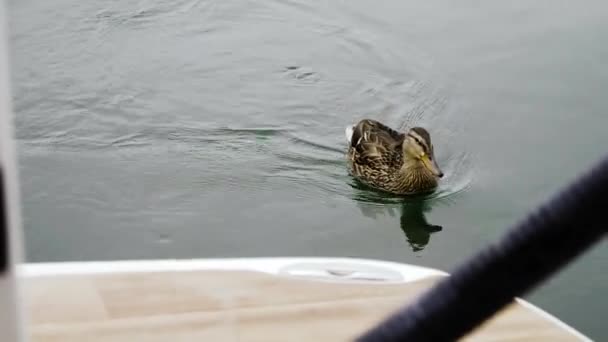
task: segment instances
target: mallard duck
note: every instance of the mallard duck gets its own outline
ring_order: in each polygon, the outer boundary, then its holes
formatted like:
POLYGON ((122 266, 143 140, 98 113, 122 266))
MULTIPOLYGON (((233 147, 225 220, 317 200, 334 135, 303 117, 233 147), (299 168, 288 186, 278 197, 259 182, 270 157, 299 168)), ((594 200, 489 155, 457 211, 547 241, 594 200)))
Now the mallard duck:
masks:
POLYGON ((346 127, 346 137, 349 143, 347 158, 350 173, 362 182, 372 187, 389 192, 402 195, 408 195, 432 192, 438 186, 438 178, 443 177, 443 173, 435 161, 434 151, 430 135, 426 129, 421 127, 413 127, 406 133, 399 132, 375 120, 365 119, 352 126, 346 127))

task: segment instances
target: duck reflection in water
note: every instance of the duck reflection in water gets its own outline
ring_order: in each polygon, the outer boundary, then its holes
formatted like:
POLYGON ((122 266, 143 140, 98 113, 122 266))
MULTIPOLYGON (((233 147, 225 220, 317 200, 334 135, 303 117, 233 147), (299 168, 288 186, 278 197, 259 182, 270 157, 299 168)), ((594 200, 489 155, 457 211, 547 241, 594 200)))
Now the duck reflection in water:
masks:
POLYGON ((403 202, 401 206, 400 226, 406 236, 407 240, 414 252, 422 250, 429 242, 431 234, 442 230, 442 226, 429 224, 424 214, 426 211, 430 210, 430 206, 426 201, 403 202))
POLYGON ((364 201, 357 201, 357 205, 364 216, 376 219, 379 216, 383 216, 387 214, 394 218, 399 210, 400 228, 404 233, 407 241, 414 252, 422 251, 430 241, 430 235, 443 229, 440 225, 430 224, 427 220, 425 213, 431 209, 431 205, 428 200, 403 200, 398 203, 370 203, 369 198, 364 201))

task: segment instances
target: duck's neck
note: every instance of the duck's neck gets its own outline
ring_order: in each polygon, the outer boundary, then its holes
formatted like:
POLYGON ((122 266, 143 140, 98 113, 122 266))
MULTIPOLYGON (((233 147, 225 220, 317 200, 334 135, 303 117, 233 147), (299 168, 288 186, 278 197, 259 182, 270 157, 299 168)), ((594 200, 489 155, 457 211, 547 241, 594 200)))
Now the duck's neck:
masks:
POLYGON ((406 159, 403 164, 400 170, 401 175, 400 182, 410 188, 412 192, 416 192, 426 190, 431 190, 437 186, 437 181, 433 174, 418 160, 406 159))

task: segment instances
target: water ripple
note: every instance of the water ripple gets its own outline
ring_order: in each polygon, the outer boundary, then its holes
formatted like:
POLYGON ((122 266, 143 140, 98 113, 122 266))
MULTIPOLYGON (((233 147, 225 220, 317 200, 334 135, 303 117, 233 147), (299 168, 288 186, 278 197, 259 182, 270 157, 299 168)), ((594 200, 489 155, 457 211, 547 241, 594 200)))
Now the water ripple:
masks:
MULTIPOLYGON (((88 12, 90 16, 73 24, 82 38, 82 52, 66 55, 67 46, 60 46, 55 54, 33 56, 48 58, 53 77, 25 81, 15 102, 18 113, 18 140, 30 150, 106 151, 122 158, 156 158, 163 155, 175 156, 187 168, 189 163, 202 171, 200 183, 208 187, 271 189, 276 186, 292 187, 299 196, 314 198, 334 197, 381 203, 399 200, 372 190, 358 188, 346 172, 344 127, 364 117, 378 119, 398 129, 424 124, 431 132, 440 163, 446 175, 432 198, 445 198, 466 190, 472 178, 472 157, 461 143, 467 122, 466 113, 453 98, 450 87, 427 53, 385 29, 383 22, 336 4, 292 0, 263 3, 182 0, 173 2, 140 2, 125 6, 114 5, 88 12), (52 116, 40 113, 58 113, 52 116)), ((66 26, 65 35, 77 35, 66 26)), ((39 70, 32 70, 31 75, 44 75, 39 70)))

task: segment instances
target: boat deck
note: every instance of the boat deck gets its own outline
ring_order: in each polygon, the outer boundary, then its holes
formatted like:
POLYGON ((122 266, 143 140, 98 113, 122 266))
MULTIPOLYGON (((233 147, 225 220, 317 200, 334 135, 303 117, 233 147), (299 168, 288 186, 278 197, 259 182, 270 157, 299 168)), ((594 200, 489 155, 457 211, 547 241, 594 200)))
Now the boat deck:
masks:
MULTIPOLYGON (((388 314, 433 285, 441 276, 433 276, 402 284, 345 283, 302 279, 250 271, 206 271, 116 273, 68 275, 44 275, 25 278, 23 291, 26 303, 26 315, 29 320, 28 334, 34 342, 105 341, 257 341, 262 342, 283 341, 348 341, 381 320, 388 314)), ((548 318, 535 308, 516 301, 467 337, 464 341, 581 341, 572 331, 548 318)))

